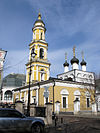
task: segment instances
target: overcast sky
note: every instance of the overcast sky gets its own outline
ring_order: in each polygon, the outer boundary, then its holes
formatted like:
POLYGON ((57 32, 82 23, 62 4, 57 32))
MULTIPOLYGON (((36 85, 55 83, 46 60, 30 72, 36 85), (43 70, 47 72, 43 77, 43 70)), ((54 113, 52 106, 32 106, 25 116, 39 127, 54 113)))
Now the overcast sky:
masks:
MULTIPOLYGON (((28 60, 29 50, 29 43, 31 42, 32 38, 32 28, 34 23, 37 18, 39 9, 42 15, 42 19, 44 22, 47 30, 46 33, 46 40, 48 43, 48 59, 51 64, 50 73, 50 75, 56 77, 56 75, 61 73, 64 72, 63 64, 65 60, 65 53, 66 51, 68 56, 67 56, 69 64, 73 56, 73 46, 76 46, 76 56, 80 61, 80 63, 82 59, 81 56, 81 52, 83 49, 84 53, 84 57, 87 64, 87 71, 99 73, 100 71, 100 0, 0 0, 0 48, 1 48, 8 51, 7 54, 5 64, 4 75, 6 75, 13 72, 16 73, 26 73, 26 68, 25 64, 26 64, 28 60)), ((71 69, 71 63, 70 65, 70 71, 71 69)), ((79 68, 81 69, 80 65, 79 68)))

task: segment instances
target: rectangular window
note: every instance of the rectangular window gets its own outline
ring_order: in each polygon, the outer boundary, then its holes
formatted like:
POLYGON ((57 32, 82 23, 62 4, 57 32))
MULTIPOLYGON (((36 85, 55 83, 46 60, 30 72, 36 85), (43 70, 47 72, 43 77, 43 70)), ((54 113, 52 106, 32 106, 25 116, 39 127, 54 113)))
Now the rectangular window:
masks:
POLYGON ((48 96, 46 99, 46 103, 48 103, 48 96))
POLYGON ((36 102, 36 97, 34 95, 33 100, 34 105, 36 102))
POLYGON ((63 108, 66 108, 66 97, 63 97, 63 108))
POLYGON ((87 100, 87 107, 90 107, 90 102, 88 97, 87 100))

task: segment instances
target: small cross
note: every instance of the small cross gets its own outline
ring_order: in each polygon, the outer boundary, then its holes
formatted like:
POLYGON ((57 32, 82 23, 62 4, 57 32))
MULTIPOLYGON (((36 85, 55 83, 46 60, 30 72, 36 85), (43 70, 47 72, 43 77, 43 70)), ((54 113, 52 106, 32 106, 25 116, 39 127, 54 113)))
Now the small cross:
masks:
POLYGON ((65 52, 65 61, 67 61, 67 52, 65 52))
POLYGON ((74 45, 73 50, 73 55, 75 58, 75 49, 76 47, 74 45))
POLYGON ((84 61, 84 52, 82 50, 81 55, 82 53, 82 58, 84 61))

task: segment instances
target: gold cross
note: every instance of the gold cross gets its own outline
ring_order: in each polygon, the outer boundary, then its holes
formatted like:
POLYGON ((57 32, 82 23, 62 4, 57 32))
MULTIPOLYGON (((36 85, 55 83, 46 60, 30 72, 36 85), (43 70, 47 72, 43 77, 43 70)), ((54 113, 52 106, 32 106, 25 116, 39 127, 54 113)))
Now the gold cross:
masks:
POLYGON ((65 52, 65 61, 67 61, 67 52, 65 52))
POLYGON ((82 50, 81 55, 82 53, 82 58, 84 61, 84 52, 82 50))
POLYGON ((74 45, 73 50, 73 55, 75 58, 75 49, 76 47, 74 45))

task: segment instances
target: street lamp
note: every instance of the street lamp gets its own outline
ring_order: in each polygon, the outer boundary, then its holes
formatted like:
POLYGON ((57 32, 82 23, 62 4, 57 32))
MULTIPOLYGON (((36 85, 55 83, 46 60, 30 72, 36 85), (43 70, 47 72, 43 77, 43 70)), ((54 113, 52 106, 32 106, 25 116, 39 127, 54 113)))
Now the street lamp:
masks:
POLYGON ((29 85, 28 94, 28 98, 27 111, 27 116, 30 116, 30 89, 31 77, 31 69, 32 65, 31 67, 32 61, 32 59, 35 58, 36 54, 37 55, 34 51, 35 51, 34 47, 31 51, 30 60, 30 64, 29 77, 29 85))

